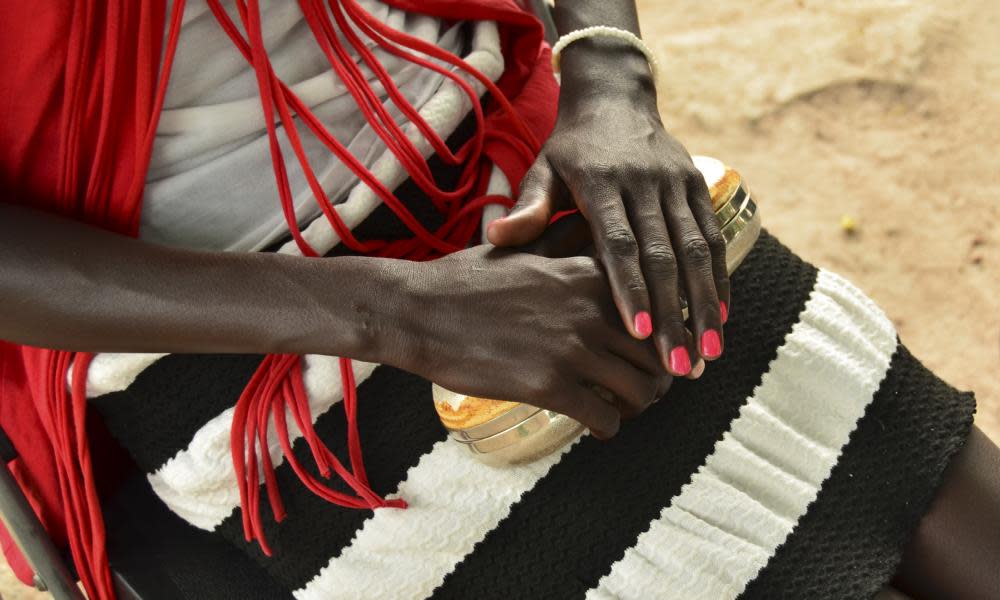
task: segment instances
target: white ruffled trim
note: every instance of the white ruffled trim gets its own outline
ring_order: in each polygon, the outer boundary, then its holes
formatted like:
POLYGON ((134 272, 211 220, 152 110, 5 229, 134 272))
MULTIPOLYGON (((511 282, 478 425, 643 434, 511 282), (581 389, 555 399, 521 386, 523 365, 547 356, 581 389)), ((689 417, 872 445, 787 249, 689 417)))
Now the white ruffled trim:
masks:
POLYGON ((535 462, 510 468, 495 468, 482 464, 462 445, 450 438, 436 444, 409 472, 393 497, 405 497, 408 503, 407 510, 380 508, 367 520, 349 545, 301 589, 294 591, 297 600, 365 599, 374 598, 389 600, 427 597, 488 532, 510 513, 511 507, 547 473, 572 446, 568 445, 560 451, 535 462))
MULTIPOLYGON (((230 450, 230 434, 234 408, 230 408, 208 422, 196 432, 190 444, 148 477, 154 491, 175 513, 199 528, 213 530, 239 505, 239 495, 230 450)), ((342 383, 338 358, 308 354, 304 357, 303 376, 313 421, 343 399, 342 383)), ((269 431, 269 453, 275 467, 283 463, 283 456, 272 421, 269 431)), ((376 368, 377 364, 354 361, 355 378, 358 384, 367 379, 376 368)), ((302 436, 291 413, 287 413, 288 433, 292 442, 302 436)))
POLYGON ((869 298, 840 276, 822 270, 804 310, 756 390, 698 472, 599 583, 586 597, 590 600, 650 598, 650 590, 657 590, 658 597, 690 600, 736 598, 765 565, 815 499, 885 375, 898 342, 891 322, 869 298))

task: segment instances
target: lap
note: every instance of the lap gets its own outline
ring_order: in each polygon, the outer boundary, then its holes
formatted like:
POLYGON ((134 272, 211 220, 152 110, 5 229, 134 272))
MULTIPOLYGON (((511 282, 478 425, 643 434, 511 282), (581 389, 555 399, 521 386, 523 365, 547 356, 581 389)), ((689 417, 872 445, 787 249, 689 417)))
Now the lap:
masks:
MULTIPOLYGON (((926 508, 944 469, 968 432, 973 402, 936 379, 899 345, 888 321, 866 313, 877 309, 850 287, 804 263, 766 234, 734 277, 733 314, 726 329, 728 353, 697 382, 678 381, 667 397, 604 443, 587 436, 548 459, 513 469, 486 468, 445 436, 431 404, 429 382, 387 367, 378 367, 359 390, 359 414, 366 465, 376 492, 397 492, 411 504, 406 510, 354 511, 328 505, 305 490, 285 464, 277 471, 288 514, 284 523, 265 526, 276 555, 270 559, 243 541, 238 507, 208 529, 237 546, 286 590, 303 590, 304 597, 335 597, 381 588, 392 597, 456 596, 573 597, 666 597, 694 581, 703 597, 735 596, 742 589, 747 597, 872 595, 893 576, 904 543, 926 508)), ((96 401, 104 413, 134 401, 155 412, 157 403, 198 402, 198 390, 176 391, 186 376, 151 366, 123 396, 96 401)), ((132 452, 148 474, 160 472, 198 436, 187 426, 175 454, 132 452)), ((332 409, 316 419, 317 430, 334 450, 345 438, 342 414, 332 409)), ((218 405, 235 402, 239 378, 217 372, 210 385, 230 395, 218 405)), ((111 417, 112 428, 130 447, 146 443, 128 430, 127 420, 111 417)), ((185 368, 198 369, 222 359, 192 356, 185 368)), ((301 442, 294 450, 304 464, 312 461, 301 442)), ((173 409, 173 420, 186 420, 184 410, 173 409)))

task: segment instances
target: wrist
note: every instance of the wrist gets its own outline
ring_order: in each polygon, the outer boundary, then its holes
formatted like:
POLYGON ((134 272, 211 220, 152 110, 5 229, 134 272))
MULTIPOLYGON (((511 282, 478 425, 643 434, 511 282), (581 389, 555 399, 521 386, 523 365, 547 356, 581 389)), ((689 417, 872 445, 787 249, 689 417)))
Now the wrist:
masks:
POLYGON ((604 100, 625 101, 632 105, 656 109, 656 89, 650 65, 642 52, 624 40, 609 38, 594 37, 578 40, 565 48, 560 57, 561 73, 560 109, 572 109, 580 105, 604 100))
POLYGON ((277 280, 286 282, 290 304, 281 308, 286 313, 285 325, 273 338, 274 352, 309 353, 347 357, 370 362, 389 362, 398 334, 401 315, 405 313, 405 299, 406 261, 364 257, 339 257, 327 259, 296 259, 296 269, 283 268, 277 280))

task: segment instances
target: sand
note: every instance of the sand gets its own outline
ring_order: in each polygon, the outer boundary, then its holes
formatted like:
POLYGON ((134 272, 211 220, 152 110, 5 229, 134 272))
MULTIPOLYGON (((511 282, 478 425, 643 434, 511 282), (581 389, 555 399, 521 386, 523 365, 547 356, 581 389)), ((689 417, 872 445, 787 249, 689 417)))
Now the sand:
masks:
MULTIPOLYGON (((714 155, 742 171, 763 210, 764 225, 806 259, 847 276, 878 301, 894 321, 905 344, 936 373, 956 387, 975 392, 979 401, 978 426, 1000 442, 1000 232, 995 224, 1000 215, 1000 49, 1000 2, 989 0, 750 0, 720 4, 689 0, 639 0, 644 37, 661 59, 660 106, 669 129, 695 153, 714 155), (840 225, 845 215, 856 222, 855 234, 848 235, 840 225)), ((7 599, 43 597, 15 584, 2 564, 0 592, 7 599)))
POLYGON ((643 35, 660 59, 660 106, 666 125, 693 153, 714 155, 743 172, 760 206, 765 227, 807 260, 843 274, 871 295, 894 321, 903 342, 933 371, 959 389, 975 391, 979 405, 976 424, 1000 442, 1000 215, 1000 44, 995 35, 1000 22, 1000 3, 989 1, 758 0, 735 3, 706 3, 693 0, 639 1, 643 35), (841 228, 845 216, 856 224, 853 235, 841 228))

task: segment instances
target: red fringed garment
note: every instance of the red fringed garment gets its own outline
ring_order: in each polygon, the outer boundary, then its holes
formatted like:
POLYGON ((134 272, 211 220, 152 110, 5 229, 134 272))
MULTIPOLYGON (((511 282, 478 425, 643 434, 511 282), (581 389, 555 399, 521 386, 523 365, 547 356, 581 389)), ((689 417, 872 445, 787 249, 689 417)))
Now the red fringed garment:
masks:
MULTIPOLYGON (((77 0, 73 2, 0 2, 0 115, 0 181, 4 202, 25 204, 127 235, 137 235, 145 177, 185 2, 177 0, 168 15, 165 0, 77 0)), ((364 113, 418 184, 422 181, 447 219, 442 229, 430 232, 410 220, 403 204, 374 180, 369 183, 416 235, 408 240, 355 240, 347 230, 341 236, 349 247, 375 255, 427 259, 465 246, 474 234, 483 205, 500 200, 483 198, 490 164, 501 168, 515 189, 554 124, 557 92, 540 23, 513 0, 383 0, 399 8, 451 20, 492 20, 498 24, 506 70, 497 83, 479 80, 488 90, 485 106, 475 108, 479 126, 471 141, 448 159, 466 167, 457 190, 439 190, 425 180, 426 164, 414 154, 399 130, 370 108, 364 113)), ((88 418, 85 395, 86 369, 91 355, 20 346, 0 341, 0 423, 19 453, 11 468, 54 541, 68 546, 88 595, 95 598, 114 597, 104 544, 99 492, 90 463, 98 462, 102 472, 121 462, 109 450, 101 425, 88 418)), ((257 501, 254 432, 281 395, 300 396, 298 357, 268 356, 237 406, 255 418, 234 419, 234 461, 238 473, 251 466, 241 479, 241 493, 252 487, 257 501)), ((312 134, 324 139, 324 130, 272 72, 260 36, 259 12, 254 0, 239 0, 240 23, 229 22, 215 0, 208 0, 221 24, 255 69, 272 141, 280 118, 297 113, 312 134)), ((336 30, 349 20, 372 38, 420 63, 419 53, 435 52, 370 20, 354 0, 298 0, 315 36, 344 82, 353 77, 347 65, 337 66, 336 30)), ((350 470, 331 464, 356 491, 357 497, 328 498, 336 504, 364 508, 390 504, 368 488, 353 422, 350 470)), ((4 550, 17 575, 30 584, 31 569, 2 530, 4 550)), ((280 149, 271 144, 280 201, 288 195, 280 149)), ((248 539, 255 536, 266 550, 266 541, 256 532, 254 510, 244 499, 244 523, 248 539)), ((455 66, 462 82, 478 76, 453 56, 437 56, 455 66)), ((304 255, 314 254, 298 233, 293 217, 288 224, 304 255)), ((345 409, 351 422, 354 389, 345 390, 345 409)), ((340 233, 335 211, 323 210, 340 233)), ((330 149, 349 164, 332 139, 330 149)), ((359 107, 369 90, 358 88, 359 107)), ((447 153, 438 139, 438 154, 447 153)), ((293 142, 297 131, 286 129, 293 142)))

